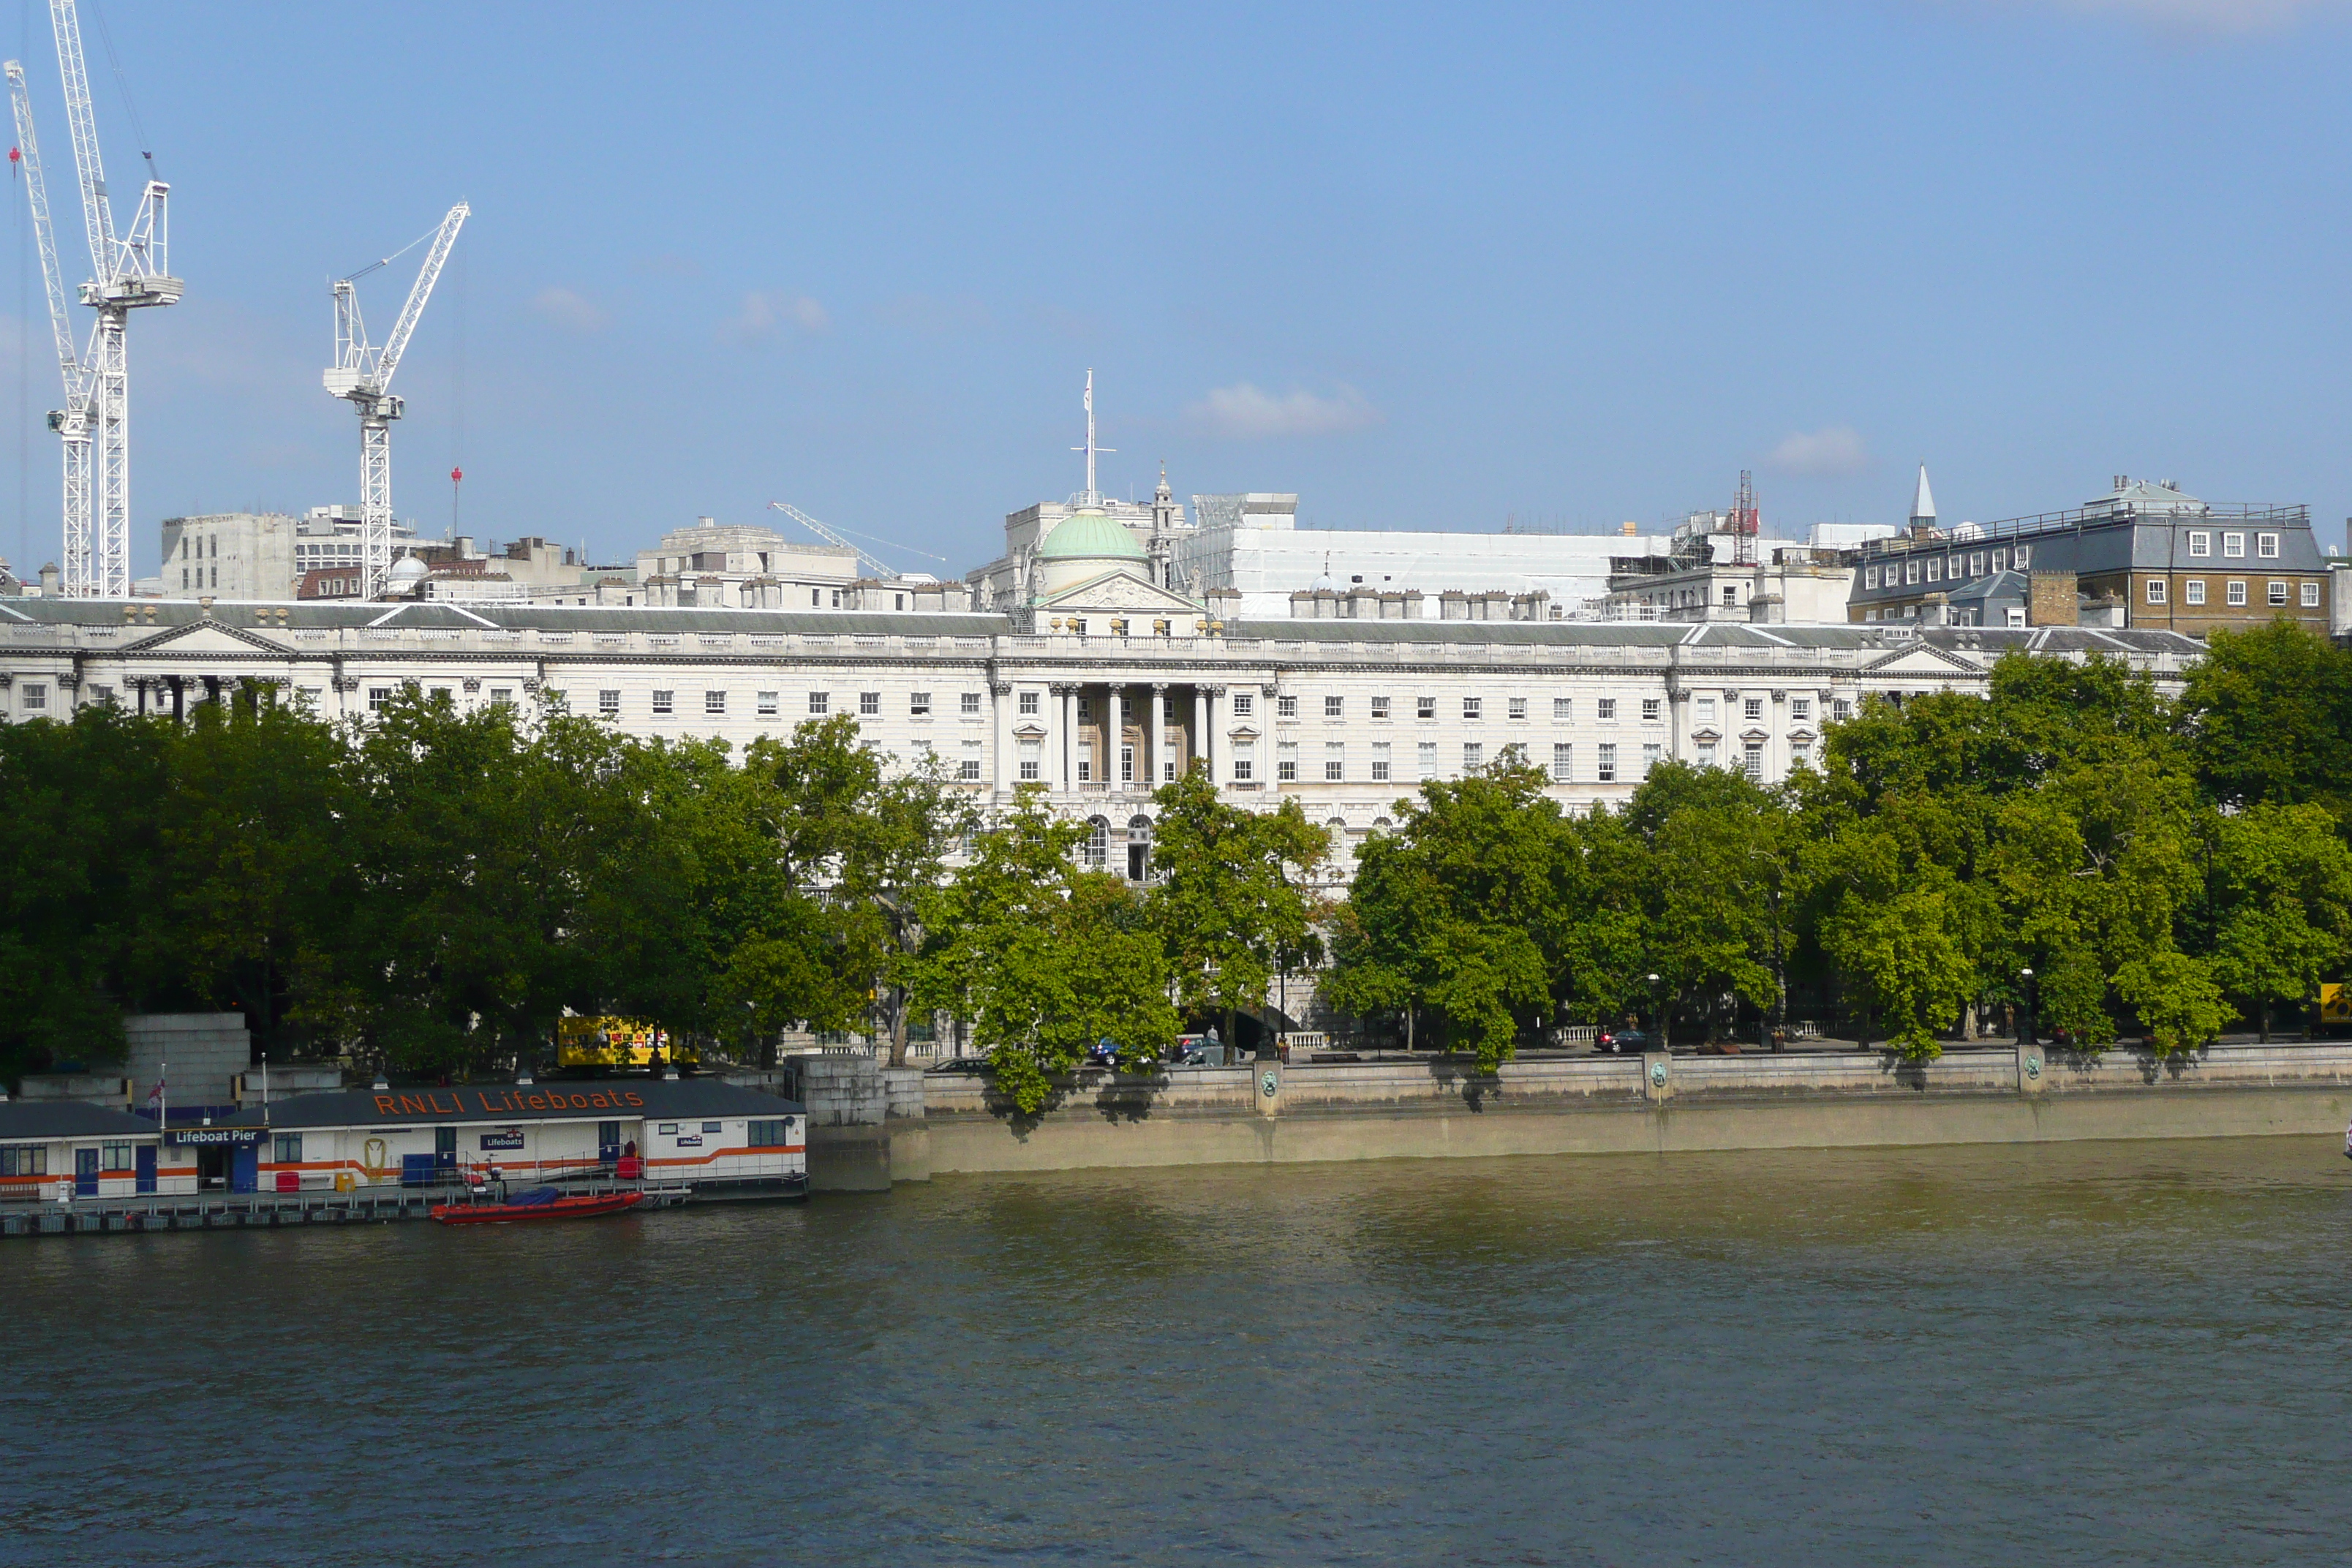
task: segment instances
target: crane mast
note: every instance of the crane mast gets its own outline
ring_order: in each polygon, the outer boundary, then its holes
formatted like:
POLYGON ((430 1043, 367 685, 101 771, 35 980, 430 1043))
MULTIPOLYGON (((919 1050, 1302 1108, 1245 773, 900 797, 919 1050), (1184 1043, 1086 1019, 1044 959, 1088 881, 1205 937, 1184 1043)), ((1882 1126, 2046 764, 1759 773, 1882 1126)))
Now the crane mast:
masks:
POLYGON ((873 569, 877 575, 886 579, 897 575, 895 570, 825 525, 787 502, 774 500, 770 503, 771 509, 778 510, 833 544, 851 551, 857 560, 873 569))
POLYGON ((471 207, 461 200, 443 218, 390 336, 381 347, 370 345, 356 294, 357 279, 386 264, 390 258, 333 284, 336 317, 335 363, 323 374, 325 390, 352 403, 361 421, 361 484, 362 589, 370 599, 382 593, 389 577, 392 521, 389 441, 390 424, 404 416, 404 400, 389 394, 388 386, 471 207))
POLYGON ((92 263, 92 279, 79 286, 80 300, 99 312, 89 354, 83 362, 96 495, 84 505, 80 553, 76 552, 71 408, 59 427, 68 446, 67 555, 63 590, 67 595, 123 599, 130 595, 127 323, 130 310, 177 303, 184 286, 168 268, 168 184, 149 178, 128 233, 118 237, 100 151, 75 0, 50 0, 50 9, 92 263))
POLYGON ((69 592, 83 592, 92 575, 90 466, 89 377, 73 342, 72 325, 58 255, 26 80, 21 61, 5 63, 16 138, 42 268, 66 406, 49 413, 48 423, 62 439, 64 535, 60 582, 76 585, 69 592))

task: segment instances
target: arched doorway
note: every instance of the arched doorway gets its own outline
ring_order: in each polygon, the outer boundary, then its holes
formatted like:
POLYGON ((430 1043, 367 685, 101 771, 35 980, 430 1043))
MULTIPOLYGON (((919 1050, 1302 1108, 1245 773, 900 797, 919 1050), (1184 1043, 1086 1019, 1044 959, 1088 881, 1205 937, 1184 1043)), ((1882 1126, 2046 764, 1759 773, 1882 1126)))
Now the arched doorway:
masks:
POLYGON ((1139 814, 1131 817, 1128 826, 1128 877, 1132 881, 1140 883, 1148 879, 1152 834, 1151 818, 1139 814))

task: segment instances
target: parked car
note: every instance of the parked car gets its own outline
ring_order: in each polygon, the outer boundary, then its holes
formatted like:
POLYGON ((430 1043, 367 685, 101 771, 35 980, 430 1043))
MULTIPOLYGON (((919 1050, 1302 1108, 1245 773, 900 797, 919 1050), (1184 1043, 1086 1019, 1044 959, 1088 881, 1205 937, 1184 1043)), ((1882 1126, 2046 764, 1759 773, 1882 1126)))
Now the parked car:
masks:
POLYGON ((1651 1045, 1649 1037, 1639 1028, 1619 1028, 1601 1031, 1595 1038, 1595 1051, 1615 1054, 1640 1054, 1648 1050, 1651 1045))

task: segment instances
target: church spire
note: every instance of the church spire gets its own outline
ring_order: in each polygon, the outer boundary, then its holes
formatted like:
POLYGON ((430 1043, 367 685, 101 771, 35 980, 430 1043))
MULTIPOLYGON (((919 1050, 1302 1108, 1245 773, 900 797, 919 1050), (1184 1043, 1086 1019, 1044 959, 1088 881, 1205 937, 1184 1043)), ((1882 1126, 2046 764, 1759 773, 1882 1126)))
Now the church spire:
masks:
POLYGON ((1931 531, 1936 527, 1937 514, 1926 467, 1923 462, 1919 467, 1909 521, 1914 531, 1931 531))

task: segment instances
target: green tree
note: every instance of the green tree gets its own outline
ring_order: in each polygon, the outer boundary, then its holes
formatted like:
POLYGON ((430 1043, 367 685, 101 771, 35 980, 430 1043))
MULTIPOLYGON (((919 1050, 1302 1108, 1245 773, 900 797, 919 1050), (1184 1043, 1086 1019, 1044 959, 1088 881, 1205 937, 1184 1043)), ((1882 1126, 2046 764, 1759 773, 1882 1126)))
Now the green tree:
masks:
POLYGON ((1327 912, 1307 879, 1329 852, 1329 839, 1308 820, 1297 799, 1284 799, 1273 812, 1255 812, 1223 802, 1205 769, 1197 765, 1154 794, 1160 811, 1153 836, 1154 883, 1145 902, 1175 979, 1177 1005, 1189 1015, 1223 1013, 1225 1039, 1234 1041, 1236 1013, 1262 1011, 1279 961, 1288 953, 1312 954, 1319 945, 1316 927, 1327 912))
POLYGON ((1908 1060, 1933 1060, 1942 1053, 1937 1032, 1948 1026, 1970 976, 1970 966, 1951 932, 1948 891, 1941 887, 1912 886, 1882 900, 1849 892, 1822 928, 1822 943, 1852 979, 1865 988, 1891 1045, 1908 1060))
POLYGON ((2225 805, 2317 804, 2341 823, 2352 819, 2352 792, 2345 783, 2347 742, 2352 742, 2352 653, 2291 622, 2281 620, 2249 631, 2214 630, 2203 656, 2187 671, 2178 723, 2192 755, 2200 784, 2213 800, 2225 805))
POLYGON ((2210 821, 2216 925, 2211 959, 2212 975, 2225 989, 2252 1002, 2263 1040, 2268 1041, 2274 1005, 2284 1000, 2307 1001, 2315 996, 2322 977, 2352 947, 2352 857, 2322 805, 2261 804, 2233 815, 2216 815, 2210 821))

